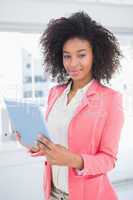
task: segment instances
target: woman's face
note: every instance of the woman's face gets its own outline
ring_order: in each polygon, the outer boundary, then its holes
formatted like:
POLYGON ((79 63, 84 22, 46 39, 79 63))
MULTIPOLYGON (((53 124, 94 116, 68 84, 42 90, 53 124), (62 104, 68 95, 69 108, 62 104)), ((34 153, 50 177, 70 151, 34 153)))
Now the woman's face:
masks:
POLYGON ((84 81, 91 80, 92 76, 92 71, 93 55, 92 48, 90 44, 87 40, 85 40, 78 38, 73 38, 66 41, 63 47, 63 64, 65 69, 73 81, 84 81))

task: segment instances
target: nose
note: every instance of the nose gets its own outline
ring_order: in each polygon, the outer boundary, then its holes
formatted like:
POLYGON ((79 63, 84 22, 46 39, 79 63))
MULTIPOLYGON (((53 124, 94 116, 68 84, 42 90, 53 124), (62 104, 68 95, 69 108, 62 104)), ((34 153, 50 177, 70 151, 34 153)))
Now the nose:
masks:
POLYGON ((79 63, 78 59, 76 57, 72 57, 70 62, 70 66, 73 67, 77 66, 79 63))

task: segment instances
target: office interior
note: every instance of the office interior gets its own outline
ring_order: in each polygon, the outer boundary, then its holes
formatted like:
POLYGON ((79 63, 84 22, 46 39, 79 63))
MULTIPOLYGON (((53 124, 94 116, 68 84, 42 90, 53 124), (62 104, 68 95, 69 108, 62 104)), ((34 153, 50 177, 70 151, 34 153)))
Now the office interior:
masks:
POLYGON ((117 162, 115 167, 108 175, 114 187, 118 194, 120 200, 133 200, 133 142, 132 138, 133 114, 133 38, 133 0, 22 0, 0 0, 0 200, 44 200, 42 182, 44 162, 45 158, 41 157, 37 158, 32 158, 18 142, 16 142, 12 129, 9 117, 3 103, 3 97, 19 100, 34 101, 39 105, 43 112, 45 112, 48 94, 51 87, 56 84, 50 78, 43 70, 41 52, 39 44, 40 37, 50 19, 64 16, 68 16, 73 12, 82 10, 88 13, 93 18, 113 32, 118 40, 124 56, 121 60, 122 70, 113 77, 109 86, 119 91, 123 94, 124 103, 123 104, 125 116, 125 122, 122 131, 117 162))

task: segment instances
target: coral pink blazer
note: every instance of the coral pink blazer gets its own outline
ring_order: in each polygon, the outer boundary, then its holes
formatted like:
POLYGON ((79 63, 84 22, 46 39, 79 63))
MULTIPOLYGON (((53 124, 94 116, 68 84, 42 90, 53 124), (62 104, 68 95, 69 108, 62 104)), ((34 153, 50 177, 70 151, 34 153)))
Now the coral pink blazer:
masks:
MULTIPOLYGON (((118 199, 116 194, 112 187, 107 176, 107 172, 113 169, 115 165, 117 158, 118 146, 120 137, 120 133, 122 128, 124 119, 122 107, 122 99, 120 94, 112 89, 105 86, 94 80, 88 90, 85 94, 81 102, 77 108, 75 113, 69 125, 68 132, 68 144, 71 151, 76 153, 82 156, 84 161, 84 168, 83 173, 81 176, 77 174, 76 170, 73 168, 69 168, 68 186, 69 188, 69 200, 114 200, 118 199)), ((66 84, 62 84, 53 87, 50 91, 48 99, 48 104, 46 112, 46 121, 50 111, 54 104, 57 99, 62 93, 66 87, 66 84)), ((45 199, 48 200, 50 199, 51 185, 51 167, 48 161, 45 161, 44 188, 45 199)))

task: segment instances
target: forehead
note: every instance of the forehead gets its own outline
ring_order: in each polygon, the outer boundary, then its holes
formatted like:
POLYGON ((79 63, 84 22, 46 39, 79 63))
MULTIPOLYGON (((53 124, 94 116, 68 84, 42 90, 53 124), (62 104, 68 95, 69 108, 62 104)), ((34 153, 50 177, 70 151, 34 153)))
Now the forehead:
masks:
POLYGON ((77 51, 81 49, 86 49, 91 48, 91 45, 89 41, 84 39, 76 38, 72 38, 68 40, 64 43, 63 50, 64 51, 68 51, 73 50, 77 51))

